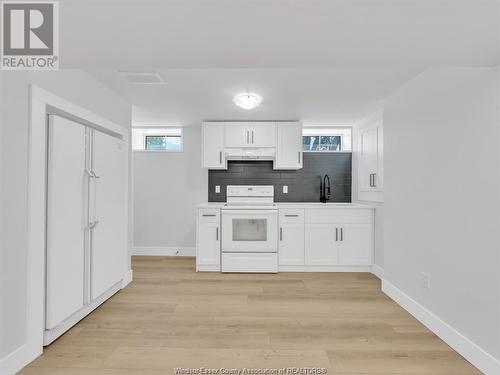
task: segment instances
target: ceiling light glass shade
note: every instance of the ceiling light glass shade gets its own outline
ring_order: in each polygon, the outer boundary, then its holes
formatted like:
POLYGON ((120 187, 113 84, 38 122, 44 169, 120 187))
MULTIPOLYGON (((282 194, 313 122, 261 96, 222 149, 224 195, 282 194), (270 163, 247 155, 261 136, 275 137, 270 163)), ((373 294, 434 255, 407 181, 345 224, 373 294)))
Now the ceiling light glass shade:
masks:
POLYGON ((246 110, 250 110, 255 108, 260 105, 262 101, 262 97, 254 93, 242 93, 237 95, 236 95, 233 100, 236 105, 246 110))

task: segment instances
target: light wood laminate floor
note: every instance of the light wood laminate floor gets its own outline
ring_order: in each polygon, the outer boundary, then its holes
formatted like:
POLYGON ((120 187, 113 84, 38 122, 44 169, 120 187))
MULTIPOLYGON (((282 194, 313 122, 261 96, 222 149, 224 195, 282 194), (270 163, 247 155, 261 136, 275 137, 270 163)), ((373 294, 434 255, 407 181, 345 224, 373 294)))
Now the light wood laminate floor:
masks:
POLYGON ((239 368, 315 367, 327 368, 329 374, 481 374, 476 369, 393 301, 381 292, 379 279, 368 273, 284 273, 267 275, 195 273, 194 258, 133 257, 134 281, 74 327, 44 351, 43 355, 22 371, 22 375, 143 375, 173 374, 176 367, 239 368))

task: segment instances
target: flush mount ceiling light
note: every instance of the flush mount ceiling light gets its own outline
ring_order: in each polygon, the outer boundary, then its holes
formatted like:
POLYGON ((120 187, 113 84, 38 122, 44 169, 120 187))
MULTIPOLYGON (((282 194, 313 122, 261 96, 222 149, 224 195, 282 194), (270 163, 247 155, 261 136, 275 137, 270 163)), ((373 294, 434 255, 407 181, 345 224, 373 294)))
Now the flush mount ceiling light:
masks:
POLYGON ((260 105, 262 101, 262 97, 260 95, 253 93, 243 93, 236 95, 233 99, 234 103, 238 106, 246 110, 250 110, 255 108, 259 106, 260 105))

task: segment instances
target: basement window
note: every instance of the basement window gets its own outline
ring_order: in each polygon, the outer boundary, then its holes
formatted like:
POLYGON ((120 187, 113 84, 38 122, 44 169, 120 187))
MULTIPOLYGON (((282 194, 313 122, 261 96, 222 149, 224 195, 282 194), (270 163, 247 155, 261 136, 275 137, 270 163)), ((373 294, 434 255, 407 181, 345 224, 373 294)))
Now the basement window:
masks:
POLYGON ((352 128, 328 127, 319 127, 315 128, 303 127, 303 135, 302 139, 303 151, 308 152, 352 152, 352 128))
POLYGON ((165 152, 182 152, 183 147, 182 128, 156 128, 132 128, 132 147, 134 151, 165 152))

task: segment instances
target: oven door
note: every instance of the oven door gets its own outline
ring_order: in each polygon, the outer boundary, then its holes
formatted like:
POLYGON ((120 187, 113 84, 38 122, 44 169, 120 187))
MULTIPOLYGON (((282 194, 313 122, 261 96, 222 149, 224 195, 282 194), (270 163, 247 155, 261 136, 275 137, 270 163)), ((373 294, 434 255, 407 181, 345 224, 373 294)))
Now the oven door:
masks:
POLYGON ((277 252, 278 213, 277 210, 258 210, 245 209, 241 210, 222 210, 222 252, 277 252))

